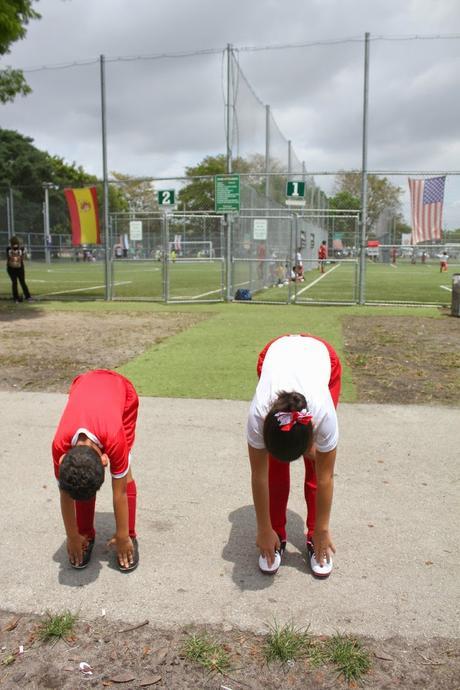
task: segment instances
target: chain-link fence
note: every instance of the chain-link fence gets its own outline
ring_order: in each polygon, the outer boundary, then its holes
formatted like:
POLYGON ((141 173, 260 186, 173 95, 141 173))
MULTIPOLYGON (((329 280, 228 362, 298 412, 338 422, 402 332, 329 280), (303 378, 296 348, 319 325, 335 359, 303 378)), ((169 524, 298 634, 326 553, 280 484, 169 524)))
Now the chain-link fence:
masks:
MULTIPOLYGON (((352 304, 358 302, 359 280, 363 280, 365 302, 423 304, 447 304, 450 300, 450 275, 460 270, 460 244, 443 242, 414 247, 393 242, 392 223, 384 223, 379 239, 369 242, 363 274, 359 271, 359 211, 335 211, 309 205, 313 197, 306 189, 305 206, 291 207, 265 195, 266 184, 263 173, 240 174, 240 212, 224 214, 215 212, 215 176, 143 181, 136 187, 132 180, 113 182, 110 191, 109 239, 98 246, 72 246, 69 223, 62 190, 48 190, 49 234, 43 211, 43 187, 37 188, 35 204, 21 198, 21 190, 13 190, 8 198, 13 210, 12 230, 19 236, 27 252, 26 276, 32 293, 39 298, 88 299, 96 298, 202 302, 232 300, 240 289, 249 291, 253 302, 312 304, 352 304), (175 203, 168 207, 158 205, 158 191, 173 191, 175 203), (115 210, 122 198, 126 210, 115 210), (321 259, 318 252, 324 244, 326 255, 321 259), (440 269, 444 259, 447 268, 440 269), (196 210, 203 203, 203 210, 196 210)), ((11 294, 6 271, 0 285, 0 295, 5 298, 11 294)), ((284 189, 291 178, 288 174, 277 174, 284 189)), ((9 234, 3 231, 0 241, 6 248, 9 234)))

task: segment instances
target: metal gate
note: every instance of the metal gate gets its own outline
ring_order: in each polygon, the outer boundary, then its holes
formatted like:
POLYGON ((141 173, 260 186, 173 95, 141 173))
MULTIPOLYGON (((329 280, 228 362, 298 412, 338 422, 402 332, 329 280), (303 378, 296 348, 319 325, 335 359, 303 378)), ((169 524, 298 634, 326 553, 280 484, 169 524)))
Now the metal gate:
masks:
POLYGON ((224 301, 226 294, 226 263, 223 216, 214 214, 166 213, 152 214, 117 214, 111 221, 112 251, 110 259, 111 297, 118 300, 149 300, 167 302, 209 302, 224 301))
POLYGON ((256 213, 235 215, 231 220, 231 263, 229 295, 234 298, 239 287, 251 291, 252 301, 265 303, 306 304, 322 303, 329 304, 353 304, 357 301, 358 267, 357 256, 343 254, 330 247, 327 260, 318 262, 318 250, 321 243, 328 240, 328 230, 308 215, 283 212, 268 215, 260 210, 256 213))

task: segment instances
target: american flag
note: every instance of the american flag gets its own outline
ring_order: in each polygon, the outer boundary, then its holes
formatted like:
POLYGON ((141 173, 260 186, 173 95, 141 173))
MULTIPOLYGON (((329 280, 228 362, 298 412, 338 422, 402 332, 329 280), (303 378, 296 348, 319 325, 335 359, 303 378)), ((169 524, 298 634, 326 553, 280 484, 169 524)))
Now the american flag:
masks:
POLYGON ((442 217, 444 194, 445 180, 445 176, 441 176, 424 179, 408 179, 411 199, 412 217, 412 244, 434 240, 442 240, 442 217))

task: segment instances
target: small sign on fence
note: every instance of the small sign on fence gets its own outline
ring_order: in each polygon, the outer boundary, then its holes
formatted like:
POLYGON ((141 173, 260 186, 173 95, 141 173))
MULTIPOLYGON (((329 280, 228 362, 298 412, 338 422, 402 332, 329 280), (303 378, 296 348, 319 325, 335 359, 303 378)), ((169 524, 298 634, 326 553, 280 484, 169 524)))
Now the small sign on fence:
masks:
POLYGON ((268 223, 267 219, 257 219, 257 218, 253 220, 253 240, 267 240, 267 229, 268 223))
POLYGON ((129 236, 131 241, 142 241, 142 221, 129 221, 129 236))
POLYGON ((164 190, 158 191, 157 196, 158 204, 161 206, 173 206, 175 203, 175 190, 164 190))
POLYGON ((305 182, 301 181, 288 181, 286 187, 286 196, 289 198, 305 198, 305 182))
POLYGON ((305 207, 305 182, 301 181, 288 181, 286 185, 286 194, 287 198, 285 202, 287 206, 298 207, 305 207))

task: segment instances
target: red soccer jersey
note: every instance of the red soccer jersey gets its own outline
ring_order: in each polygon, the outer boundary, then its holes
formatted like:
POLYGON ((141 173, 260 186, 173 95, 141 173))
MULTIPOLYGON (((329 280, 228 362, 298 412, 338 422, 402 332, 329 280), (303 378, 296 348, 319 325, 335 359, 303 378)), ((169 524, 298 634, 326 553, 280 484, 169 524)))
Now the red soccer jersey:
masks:
POLYGON ((120 478, 126 475, 129 469, 130 453, 134 440, 138 406, 138 397, 133 385, 126 378, 115 372, 104 370, 94 370, 75 378, 70 388, 68 401, 61 418, 52 445, 52 451, 55 476, 59 476, 59 459, 77 442, 79 434, 83 433, 98 445, 109 458, 111 475, 115 478, 120 478))
POLYGON ((323 260, 327 258, 327 248, 324 244, 320 245, 318 252, 318 259, 323 260))

